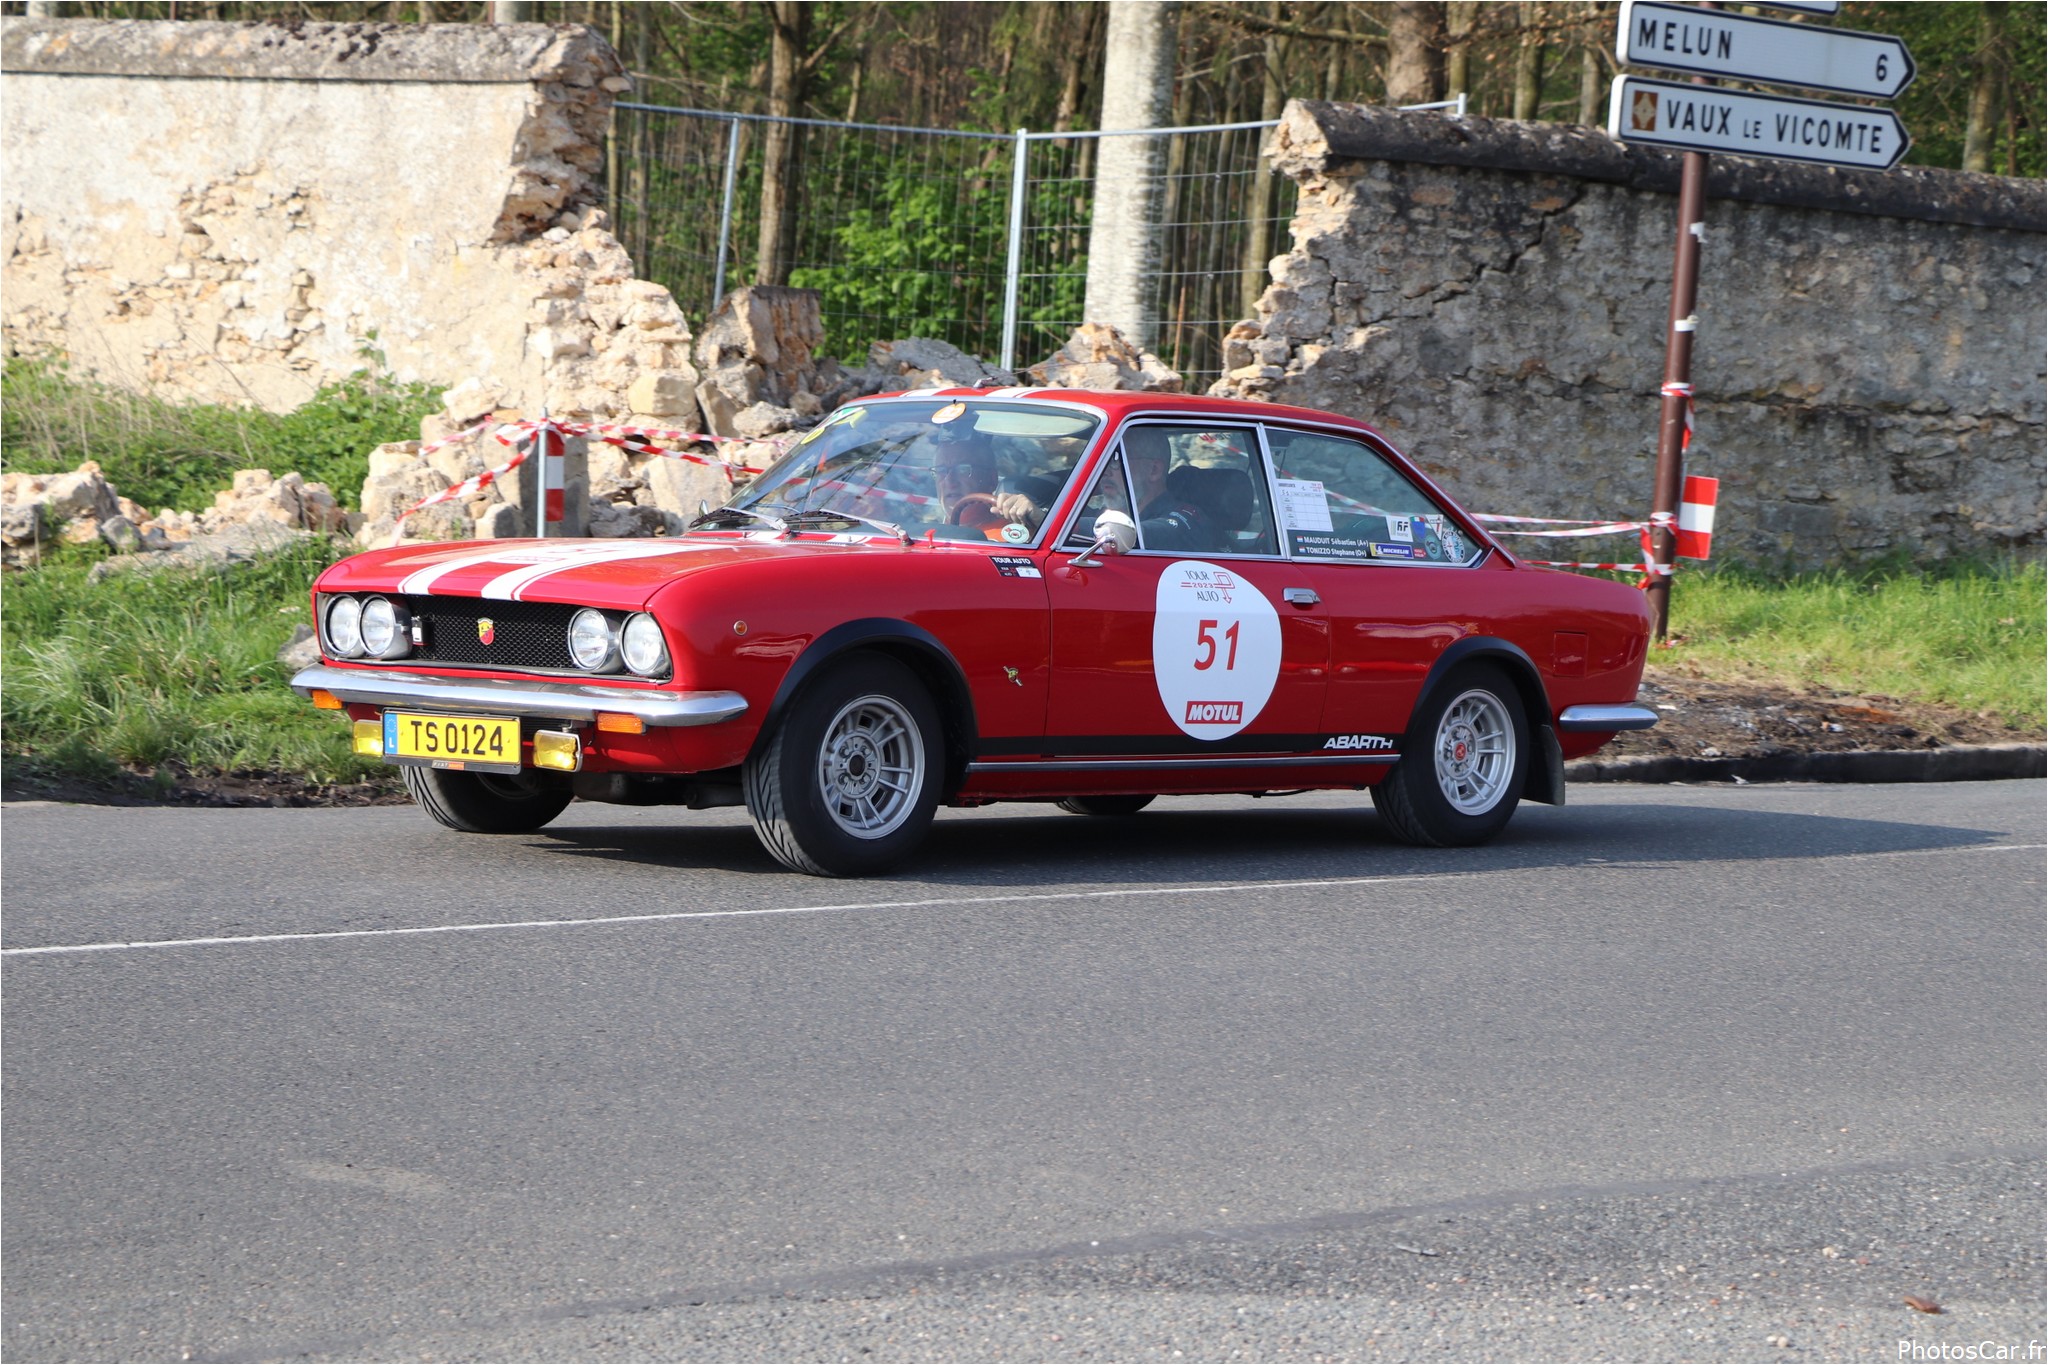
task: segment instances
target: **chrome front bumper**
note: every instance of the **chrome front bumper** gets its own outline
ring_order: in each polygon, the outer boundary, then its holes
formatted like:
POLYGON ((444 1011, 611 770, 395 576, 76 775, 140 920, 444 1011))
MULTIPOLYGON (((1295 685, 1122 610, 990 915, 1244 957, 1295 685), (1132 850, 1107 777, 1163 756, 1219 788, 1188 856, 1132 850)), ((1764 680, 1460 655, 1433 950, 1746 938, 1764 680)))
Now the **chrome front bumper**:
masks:
POLYGON ((308 697, 316 690, 324 690, 342 701, 384 707, 423 707, 439 710, 478 710, 523 717, 593 721, 599 711, 635 715, 651 727, 699 726, 723 722, 746 712, 747 702, 740 694, 728 691, 666 692, 591 684, 439 677, 387 670, 343 669, 316 664, 297 673, 289 684, 299 695, 308 697))
POLYGON ((1572 705, 1559 714, 1557 729, 1569 732, 1614 732, 1647 729, 1657 725, 1659 718, 1654 710, 1634 704, 1572 705))

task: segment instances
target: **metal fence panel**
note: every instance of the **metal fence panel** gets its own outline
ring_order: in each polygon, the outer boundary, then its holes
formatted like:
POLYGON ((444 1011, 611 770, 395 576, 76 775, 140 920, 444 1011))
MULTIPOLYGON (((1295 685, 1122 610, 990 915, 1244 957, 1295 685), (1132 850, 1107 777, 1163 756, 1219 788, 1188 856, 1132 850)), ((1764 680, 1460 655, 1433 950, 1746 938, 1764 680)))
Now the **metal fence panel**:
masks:
MULTIPOLYGON (((1006 306, 1014 306, 1015 360, 1026 365, 1052 353, 1082 321, 1097 133, 999 135, 787 119, 796 129, 798 195, 790 284, 820 290, 828 354, 857 363, 873 341, 932 336, 989 359, 1005 353, 1006 306), (1024 158, 1021 203, 1013 190, 1019 152, 1024 158)), ((616 115, 608 203, 619 235, 643 275, 667 286, 699 329, 722 292, 754 279, 762 173, 760 117, 622 103, 616 115)), ((1161 268, 1150 283, 1160 325, 1155 351, 1198 392, 1219 375, 1222 334, 1248 313, 1293 210, 1293 182, 1261 172, 1260 153, 1267 123, 1175 131, 1170 135, 1161 268)))

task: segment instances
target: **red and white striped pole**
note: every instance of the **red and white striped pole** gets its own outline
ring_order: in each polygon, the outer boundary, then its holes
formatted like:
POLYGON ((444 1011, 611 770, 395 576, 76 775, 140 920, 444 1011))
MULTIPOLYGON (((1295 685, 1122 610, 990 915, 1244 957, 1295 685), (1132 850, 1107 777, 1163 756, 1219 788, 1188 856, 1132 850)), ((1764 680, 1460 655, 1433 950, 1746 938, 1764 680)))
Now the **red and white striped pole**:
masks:
POLYGON ((566 438, 562 431, 544 412, 536 433, 541 464, 538 483, 541 490, 541 505, 537 519, 537 532, 543 538, 562 535, 561 525, 565 518, 564 476, 566 449, 566 438))

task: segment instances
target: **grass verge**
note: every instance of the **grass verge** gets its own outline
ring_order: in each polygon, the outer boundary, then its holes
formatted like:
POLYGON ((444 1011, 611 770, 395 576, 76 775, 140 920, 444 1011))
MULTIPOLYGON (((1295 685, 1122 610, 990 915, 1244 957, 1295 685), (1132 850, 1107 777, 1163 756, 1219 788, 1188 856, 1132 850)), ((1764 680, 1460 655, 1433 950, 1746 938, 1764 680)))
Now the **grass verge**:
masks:
POLYGON ((68 472, 86 460, 96 460, 110 485, 150 511, 206 509, 239 469, 264 467, 276 475, 297 470, 307 481, 327 484, 343 507, 355 508, 368 470, 368 452, 379 443, 418 438, 420 419, 437 406, 435 391, 425 385, 402 385, 364 373, 322 389, 304 405, 289 413, 204 404, 181 405, 72 377, 59 362, 16 357, 0 368, 0 445, 7 470, 42 474, 68 472))
POLYGON ((2048 669, 2048 605, 2041 563, 1968 564, 1926 573, 1899 563, 1781 577, 1737 567, 1680 576, 1672 593, 1672 629, 1677 648, 1652 653, 1655 664, 1686 667, 1718 679, 1895 698, 1997 717, 2008 726, 2038 735, 2043 729, 2048 669))
POLYGON ((119 769, 159 772, 284 772, 322 783, 359 781, 382 768, 351 754, 348 727, 329 712, 317 712, 288 690, 287 668, 275 657, 297 625, 310 621, 309 585, 316 574, 345 551, 325 542, 313 542, 256 562, 229 567, 120 574, 91 583, 88 570, 102 556, 89 550, 57 556, 40 568, 8 574, 0 630, 0 758, 13 776, 53 773, 92 779, 112 779, 119 769))

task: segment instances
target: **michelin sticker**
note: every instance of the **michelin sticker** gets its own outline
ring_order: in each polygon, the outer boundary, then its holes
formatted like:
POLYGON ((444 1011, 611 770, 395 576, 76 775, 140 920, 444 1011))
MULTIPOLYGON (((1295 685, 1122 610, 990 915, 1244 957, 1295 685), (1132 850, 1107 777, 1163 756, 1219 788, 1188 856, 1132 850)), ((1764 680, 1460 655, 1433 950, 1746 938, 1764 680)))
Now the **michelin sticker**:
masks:
POLYGON ((1274 607, 1260 592, 1229 569, 1203 561, 1183 560, 1168 565, 1157 583, 1152 646, 1155 681, 1163 705, 1179 730, 1199 740, 1223 740, 1252 724, 1268 701, 1277 681, 1282 650, 1280 620, 1274 607))

